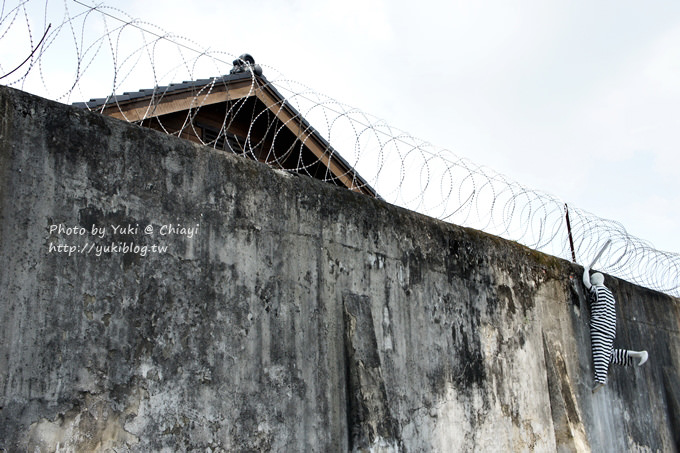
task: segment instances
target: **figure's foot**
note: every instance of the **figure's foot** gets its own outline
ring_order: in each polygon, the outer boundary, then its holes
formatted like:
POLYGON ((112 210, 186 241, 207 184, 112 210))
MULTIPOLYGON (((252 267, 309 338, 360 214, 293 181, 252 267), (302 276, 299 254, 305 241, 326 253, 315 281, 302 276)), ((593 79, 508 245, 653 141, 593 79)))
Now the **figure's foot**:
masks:
POLYGON ((595 383, 597 384, 593 387, 592 392, 594 394, 598 391, 603 387, 607 384, 606 383, 598 382, 595 383))
POLYGON ((642 366, 648 359, 648 352, 645 350, 641 351, 632 351, 628 354, 632 357, 641 359, 640 360, 637 366, 642 366))
POLYGON ((640 361, 638 364, 638 366, 642 366, 648 359, 648 353, 645 349, 645 351, 641 351, 640 361))

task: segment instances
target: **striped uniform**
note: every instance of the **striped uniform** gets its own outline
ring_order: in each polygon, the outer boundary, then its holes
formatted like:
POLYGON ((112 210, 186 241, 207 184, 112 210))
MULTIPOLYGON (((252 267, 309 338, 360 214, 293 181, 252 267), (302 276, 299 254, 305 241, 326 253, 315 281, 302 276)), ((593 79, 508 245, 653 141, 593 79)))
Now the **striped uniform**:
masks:
POLYGON ((607 380, 608 369, 610 363, 628 366, 632 364, 633 359, 627 350, 613 348, 613 344, 616 334, 616 324, 615 301, 613 294, 608 288, 602 285, 594 285, 590 287, 591 314, 590 328, 591 332, 591 342, 595 375, 595 382, 605 384, 607 380))

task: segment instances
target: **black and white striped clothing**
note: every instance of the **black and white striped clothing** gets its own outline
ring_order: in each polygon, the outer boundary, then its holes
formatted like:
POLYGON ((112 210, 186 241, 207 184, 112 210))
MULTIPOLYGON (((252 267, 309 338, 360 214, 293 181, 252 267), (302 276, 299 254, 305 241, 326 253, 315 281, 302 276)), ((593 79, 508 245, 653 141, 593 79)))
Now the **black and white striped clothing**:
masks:
POLYGON ((616 333, 616 321, 615 300, 611 291, 606 287, 602 285, 593 285, 590 289, 591 311, 591 322, 590 320, 591 329, 597 330, 608 336, 615 337, 616 333))
POLYGON ((610 364, 616 364, 628 366, 632 364, 633 360, 628 350, 612 348, 616 333, 616 319, 615 300, 611 291, 603 285, 594 285, 590 287, 591 312, 591 341, 595 378, 595 382, 605 384, 607 380, 608 369, 610 364))
POLYGON ((615 364, 629 366, 633 364, 633 359, 629 354, 630 351, 623 349, 614 349, 613 344, 614 338, 604 335, 600 331, 591 329, 591 341, 595 379, 597 383, 606 384, 609 366, 611 364, 615 364))

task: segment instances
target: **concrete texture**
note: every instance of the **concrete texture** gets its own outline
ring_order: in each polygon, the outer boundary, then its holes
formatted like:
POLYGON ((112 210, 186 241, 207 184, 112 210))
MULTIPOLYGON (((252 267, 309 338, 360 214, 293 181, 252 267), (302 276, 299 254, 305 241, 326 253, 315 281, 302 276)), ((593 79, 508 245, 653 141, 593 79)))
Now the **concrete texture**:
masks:
POLYGON ((618 300, 618 346, 650 350, 650 362, 641 368, 612 368, 609 386, 593 395, 587 308, 578 266, 483 233, 440 222, 318 181, 270 169, 253 162, 115 120, 0 87, 0 451, 317 451, 467 451, 607 451, 674 452, 680 446, 680 301, 612 278, 606 279, 618 300))

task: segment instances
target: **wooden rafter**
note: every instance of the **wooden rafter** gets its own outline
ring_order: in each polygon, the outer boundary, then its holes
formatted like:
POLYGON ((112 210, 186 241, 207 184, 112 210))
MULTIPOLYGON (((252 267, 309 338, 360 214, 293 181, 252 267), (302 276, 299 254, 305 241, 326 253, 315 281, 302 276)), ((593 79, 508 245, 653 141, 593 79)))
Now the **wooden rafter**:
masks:
POLYGON ((356 192, 365 193, 361 188, 355 185, 352 176, 352 171, 337 160, 333 159, 332 154, 328 152, 328 147, 319 141, 316 135, 310 131, 311 127, 303 125, 299 116, 290 111, 283 101, 265 88, 256 91, 255 95, 319 160, 330 169, 333 175, 339 179, 347 188, 356 192))

